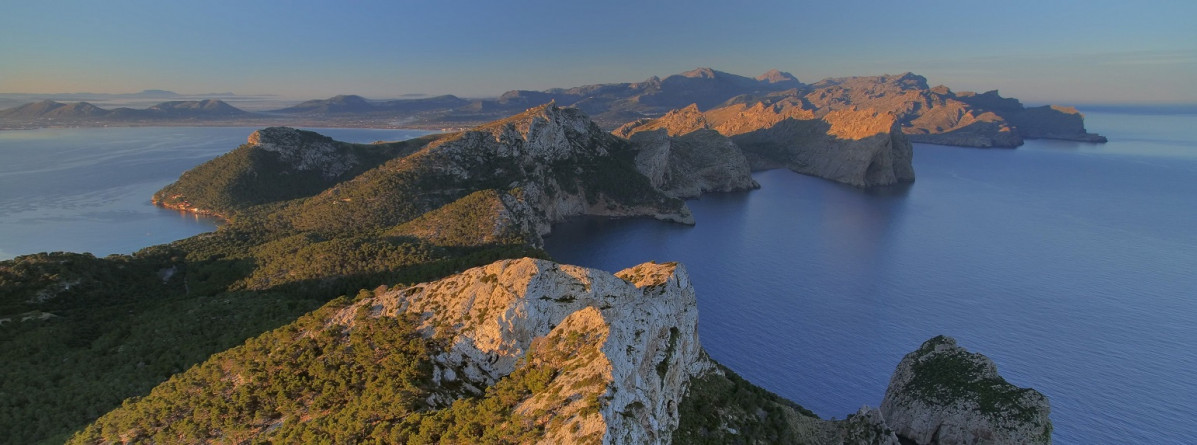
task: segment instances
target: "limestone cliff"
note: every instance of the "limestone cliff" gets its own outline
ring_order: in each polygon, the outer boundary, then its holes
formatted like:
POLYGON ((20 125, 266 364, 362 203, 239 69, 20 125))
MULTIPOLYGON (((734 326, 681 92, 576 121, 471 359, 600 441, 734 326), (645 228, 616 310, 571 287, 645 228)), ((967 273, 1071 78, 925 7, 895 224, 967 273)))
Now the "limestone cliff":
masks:
POLYGON ((924 77, 909 73, 890 75, 826 79, 810 86, 811 90, 802 95, 803 99, 819 110, 836 110, 854 107, 874 109, 895 114, 902 126, 902 130, 915 142, 980 147, 1016 147, 1022 144, 1024 138, 1049 138, 1075 140, 1089 142, 1104 142, 1106 138, 1087 132, 1084 128, 1082 115, 1064 107, 1025 108, 1017 99, 1000 97, 997 90, 979 94, 970 92, 955 93, 945 86, 929 87, 924 77))
POLYGON ((906 355, 897 367, 886 391, 881 410, 887 423, 900 436, 919 444, 946 444, 1009 443, 1030 444, 1051 443, 1050 404, 1041 393, 1029 388, 1019 388, 1007 382, 999 375, 992 360, 980 354, 972 353, 958 346, 953 338, 940 336, 926 341, 918 350, 906 355))
POLYGON ((651 180, 653 185, 672 196, 683 198, 697 197, 706 192, 742 191, 760 187, 751 177, 751 169, 744 155, 729 138, 712 129, 695 104, 685 108, 671 111, 660 118, 635 122, 614 130, 615 134, 629 139, 637 148, 636 163, 637 169, 651 180))
MULTIPOLYGON (((333 316, 332 322, 350 325, 360 307, 369 308, 375 316, 419 315, 423 331, 429 336, 445 339, 450 348, 434 358, 434 383, 443 386, 461 387, 465 394, 476 394, 531 361, 548 360, 558 371, 544 391, 519 402, 515 412, 530 415, 537 424, 547 426, 539 443, 668 443, 679 422, 677 408, 692 378, 707 371, 712 365, 702 352, 697 333, 697 310, 694 292, 685 269, 676 263, 640 265, 615 274, 533 259, 500 261, 438 281, 395 290, 361 301, 333 316)), ((432 401, 435 407, 451 403, 449 396, 432 401)))
MULTIPOLYGON (((870 110, 844 109, 827 112, 818 117, 790 92, 770 96, 762 100, 750 99, 703 112, 695 106, 673 111, 657 119, 635 121, 615 130, 615 134, 631 138, 643 147, 638 162, 642 171, 651 178, 666 178, 667 163, 660 160, 666 151, 662 148, 668 141, 661 135, 653 136, 645 133, 653 131, 663 131, 671 135, 698 135, 711 140, 710 129, 730 139, 734 143, 724 149, 723 158, 738 160, 738 156, 729 153, 732 145, 741 152, 752 169, 788 168, 794 171, 859 187, 885 186, 914 180, 911 145, 901 130, 896 115, 870 110)), ((691 165, 687 171, 698 171, 691 165)))

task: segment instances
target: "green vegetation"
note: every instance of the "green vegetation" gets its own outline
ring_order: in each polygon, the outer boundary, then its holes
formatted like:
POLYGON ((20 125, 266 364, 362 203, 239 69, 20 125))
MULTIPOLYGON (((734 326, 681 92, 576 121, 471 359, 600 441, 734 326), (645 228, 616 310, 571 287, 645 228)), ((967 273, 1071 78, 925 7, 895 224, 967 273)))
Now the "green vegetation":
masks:
POLYGON ((215 295, 187 297, 187 264, 179 258, 146 250, 134 256, 114 256, 102 259, 76 254, 38 254, 0 263, 0 286, 5 306, 0 319, 30 311, 53 314, 52 319, 4 322, 0 331, 0 393, 0 430, 5 432, 0 442, 17 444, 62 442, 68 434, 134 395, 146 393, 158 383, 221 350, 237 345, 248 337, 289 322, 320 305, 321 301, 271 292, 225 292, 215 295), (46 295, 45 301, 28 300, 30 295, 46 295), (48 295, 35 289, 55 289, 48 295), (62 283, 73 283, 68 289, 62 283))
POLYGON ((945 341, 944 336, 938 336, 924 343, 916 353, 923 356, 912 364, 913 379, 906 385, 905 390, 930 404, 939 405, 951 405, 960 400, 970 400, 976 403, 980 413, 991 416, 1010 416, 1019 421, 1034 421, 1036 410, 1022 404, 1023 396, 1035 390, 1028 388, 1020 388, 1009 383, 1002 376, 987 377, 984 363, 979 359, 979 355, 961 351, 942 351, 933 353, 935 345, 945 341))
MULTIPOLYGON (((529 186, 555 194, 565 189, 611 206, 682 206, 659 193, 635 170, 628 147, 603 134, 573 143, 603 145, 587 152, 611 152, 552 164, 501 155, 491 147, 467 147, 453 153, 422 148, 461 140, 465 135, 434 135, 396 144, 338 145, 361 163, 335 179, 293 170, 275 153, 246 145, 188 172, 156 195, 166 203, 210 210, 229 217, 229 223, 214 232, 124 255, 99 258, 85 254, 54 253, 24 256, 0 264, 0 381, 0 443, 60 443, 107 412, 117 409, 75 437, 75 441, 139 440, 163 443, 214 441, 266 440, 286 443, 355 442, 403 443, 464 442, 518 443, 530 440, 559 418, 541 411, 528 419, 513 415, 513 406, 548 389, 561 370, 547 360, 528 362, 480 395, 462 398, 448 407, 428 407, 427 354, 442 346, 413 337, 410 320, 360 320, 347 332, 312 323, 345 303, 331 299, 366 289, 430 281, 499 259, 548 256, 532 246, 523 195, 529 186), (514 215, 523 225, 504 221, 514 215), (327 303, 324 309, 295 320, 327 303)), ((585 409, 598 412, 599 396, 587 393, 585 409)), ((494 144, 493 135, 473 136, 478 144, 494 144)))
POLYGON ((717 365, 722 374, 710 372, 700 378, 692 379, 686 396, 678 406, 680 422, 672 437, 673 443, 698 444, 725 444, 732 443, 755 444, 774 444, 797 443, 802 435, 795 431, 798 426, 794 419, 798 417, 818 418, 814 413, 790 401, 746 381, 729 369, 721 365, 717 365))
MULTIPOLYGON (((267 443, 529 443, 542 435, 546 426, 563 420, 540 411, 533 418, 514 412, 517 405, 543 394, 551 401, 561 400, 555 380, 572 369, 567 363, 578 356, 598 349, 596 339, 573 333, 558 344, 538 342, 516 370, 486 389, 482 395, 462 397, 445 407, 427 405, 427 398, 441 389, 431 384, 431 355, 443 350, 444 345, 418 334, 414 317, 370 317, 369 306, 360 306, 351 325, 328 324, 329 316, 348 307, 349 299, 340 298, 288 325, 247 341, 244 345, 219 354, 156 387, 148 396, 131 399, 74 436, 70 443, 138 442, 191 443, 211 441, 267 443)), ((599 400, 591 394, 595 410, 599 400)))
POLYGON ((352 178, 393 158, 412 153, 443 135, 432 135, 401 142, 382 144, 353 144, 337 142, 315 133, 300 131, 301 136, 318 142, 329 143, 337 147, 336 161, 353 164, 348 170, 336 176, 326 177, 318 170, 299 170, 283 161, 278 153, 269 151, 247 144, 184 173, 178 181, 165 187, 154 195, 154 201, 170 207, 196 208, 228 217, 256 205, 312 196, 339 182, 352 178))
MULTIPOLYGON (((480 190, 392 229, 388 233, 399 235, 411 235, 444 246, 474 246, 490 244, 530 244, 536 236, 532 227, 519 227, 518 220, 528 220, 527 216, 519 214, 520 210, 509 207, 504 201, 504 194, 494 190, 480 190)), ((522 192, 517 189, 507 194, 507 199, 512 200, 522 199, 522 192)))

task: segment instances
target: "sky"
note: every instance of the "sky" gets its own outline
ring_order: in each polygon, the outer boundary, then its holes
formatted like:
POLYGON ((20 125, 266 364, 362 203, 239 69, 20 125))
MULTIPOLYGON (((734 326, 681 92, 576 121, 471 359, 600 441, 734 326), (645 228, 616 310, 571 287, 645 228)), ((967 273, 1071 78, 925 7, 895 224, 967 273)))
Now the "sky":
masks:
POLYGON ((306 99, 353 93, 380 100, 408 94, 454 94, 465 97, 492 97, 512 89, 542 89, 600 83, 633 82, 704 67, 753 77, 775 67, 810 83, 828 77, 914 72, 956 91, 997 89, 1030 104, 1197 103, 1197 1, 1004 0, 1000 1, 649 1, 326 1, 88 1, 7 0, 0 14, 0 93, 129 92, 162 88, 185 94, 224 92, 306 99))

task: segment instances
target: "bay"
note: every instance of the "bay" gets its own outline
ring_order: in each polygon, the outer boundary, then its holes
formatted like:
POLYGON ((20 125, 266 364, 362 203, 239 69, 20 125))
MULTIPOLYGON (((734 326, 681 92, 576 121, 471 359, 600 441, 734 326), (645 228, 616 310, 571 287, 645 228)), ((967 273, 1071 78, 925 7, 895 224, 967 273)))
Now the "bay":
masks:
MULTIPOLYGON (((257 127, 132 127, 128 128, 52 128, 32 130, 0 131, 0 260, 31 253, 57 251, 89 252, 99 256, 117 253, 126 254, 151 245, 165 243, 213 230, 220 224, 218 220, 155 207, 150 202, 153 193, 175 180, 185 171, 239 146, 257 127)), ((362 143, 410 139, 430 132, 415 130, 314 128, 310 129, 342 141, 362 143)))
POLYGON ((844 417, 865 404, 878 407, 896 363, 925 340, 939 334, 954 336, 962 346, 993 358, 1003 376, 1016 385, 1034 387, 1050 398, 1056 443, 1185 443, 1197 436, 1197 425, 1182 414, 1197 393, 1197 229, 1197 139, 1187 129, 1197 128, 1197 115, 1153 116, 1088 113, 1087 127, 1110 137, 1108 144, 1037 140, 1015 150, 916 145, 914 162, 918 179, 913 185, 864 191, 778 169, 754 174, 762 189, 743 193, 713 194, 688 202, 698 223, 692 227, 647 220, 582 219, 557 225, 545 248, 559 261, 614 271, 646 261, 680 261, 687 267, 698 294, 701 342, 711 355, 753 382, 801 404, 824 417, 844 417))

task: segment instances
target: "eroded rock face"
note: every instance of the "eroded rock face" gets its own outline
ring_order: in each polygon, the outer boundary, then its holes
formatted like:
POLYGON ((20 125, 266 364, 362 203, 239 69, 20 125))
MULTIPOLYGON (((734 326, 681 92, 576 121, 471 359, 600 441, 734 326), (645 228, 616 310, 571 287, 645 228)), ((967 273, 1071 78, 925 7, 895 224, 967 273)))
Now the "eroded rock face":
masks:
POLYGON ((359 161, 351 151, 343 149, 331 138, 312 132, 286 127, 271 127, 255 131, 248 136, 247 143, 269 152, 277 153, 281 161, 297 170, 310 171, 318 171, 327 179, 335 178, 351 170, 359 161))
MULTIPOLYGON (((701 351, 697 330, 697 306, 689 277, 682 265, 647 263, 613 274, 596 270, 528 258, 501 261, 434 282, 392 291, 356 303, 335 316, 333 321, 350 325, 359 307, 369 307, 379 317, 404 313, 419 314, 425 334, 446 339, 451 348, 435 358, 435 383, 459 385, 468 392, 478 392, 514 371, 534 351, 533 360, 558 357, 561 371, 549 386, 560 391, 560 398, 533 395, 516 409, 521 413, 549 412, 537 421, 558 426, 546 430, 543 443, 576 443, 601 432, 602 443, 667 443, 678 422, 677 407, 691 379, 713 366, 701 351), (570 344, 566 355, 554 354, 553 347, 570 344), (587 409, 588 403, 597 406, 597 413, 587 409)), ((449 398, 431 401, 441 405, 451 402, 449 398)))
POLYGON ((751 170, 745 156, 730 139, 713 130, 698 130, 670 138, 663 129, 636 133, 630 140, 640 148, 636 158, 637 168, 651 180, 653 185, 670 195, 681 198, 695 198, 706 192, 725 192, 749 190, 759 188, 759 184, 751 178, 751 170))
POLYGON ((914 180, 911 143, 902 132, 896 115, 873 110, 835 109, 818 117, 798 99, 784 94, 765 101, 734 104, 702 112, 695 106, 673 111, 657 119, 636 121, 618 129, 613 133, 631 139, 642 148, 637 160, 638 168, 660 188, 682 192, 678 196, 696 196, 694 189, 710 184, 711 180, 699 181, 694 177, 718 178, 728 188, 747 185, 738 177, 741 156, 752 170, 783 168, 859 187, 885 186, 914 180), (731 144, 722 143, 713 133, 730 138, 731 144), (702 148, 695 150, 683 150, 688 145, 702 148))
POLYGON ((870 110, 842 110, 829 113, 821 118, 807 120, 785 119, 769 127, 736 135, 731 139, 743 149, 755 169, 786 167, 796 172, 824 178, 859 187, 885 186, 915 180, 912 162, 913 150, 909 141, 901 131, 894 115, 870 110))
POLYGON ((891 379, 881 406, 886 423, 900 436, 920 444, 1043 444, 1051 442, 1050 406, 1045 396, 1033 389, 1017 387, 1006 382, 997 372, 995 364, 986 357, 957 346, 955 340, 949 337, 940 336, 927 340, 919 349, 903 357, 891 379))

